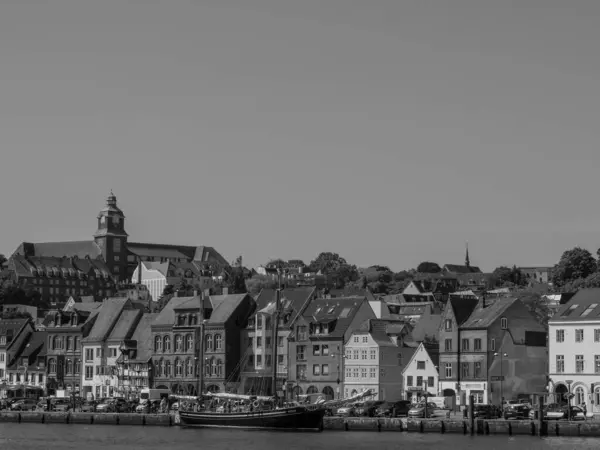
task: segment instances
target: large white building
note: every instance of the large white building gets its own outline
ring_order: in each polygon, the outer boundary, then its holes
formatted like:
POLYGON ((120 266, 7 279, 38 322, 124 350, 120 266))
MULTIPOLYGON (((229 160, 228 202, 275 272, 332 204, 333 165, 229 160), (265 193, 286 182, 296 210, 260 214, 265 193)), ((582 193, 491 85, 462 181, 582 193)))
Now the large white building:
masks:
POLYGON ((580 290, 568 303, 561 306, 549 322, 549 380, 548 389, 550 396, 550 401, 558 402, 565 402, 569 393, 573 395, 571 402, 574 405, 585 405, 589 414, 593 413, 600 414, 600 288, 580 290))
POLYGON ((439 389, 439 375, 438 371, 439 357, 439 352, 437 348, 428 349, 422 342, 407 363, 403 371, 403 384, 405 388, 405 400, 419 400, 425 392, 433 396, 437 396, 439 389))

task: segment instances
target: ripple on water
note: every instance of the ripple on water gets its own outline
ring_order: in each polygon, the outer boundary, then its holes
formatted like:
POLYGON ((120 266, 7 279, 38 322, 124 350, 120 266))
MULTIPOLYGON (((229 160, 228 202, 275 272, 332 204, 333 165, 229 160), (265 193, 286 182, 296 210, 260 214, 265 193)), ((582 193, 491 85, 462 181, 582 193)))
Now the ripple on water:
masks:
POLYGON ((483 436, 473 437, 449 434, 387 433, 361 432, 288 433, 215 429, 187 429, 154 427, 98 425, 94 426, 57 424, 53 425, 0 423, 0 449, 15 450, 45 449, 50 450, 143 450, 196 450, 200 449, 229 450, 335 450, 360 449, 370 450, 397 449, 423 450, 447 448, 470 450, 515 450, 525 448, 529 450, 573 450, 600 449, 600 438, 548 438, 542 439, 525 436, 512 437, 498 436, 483 436))

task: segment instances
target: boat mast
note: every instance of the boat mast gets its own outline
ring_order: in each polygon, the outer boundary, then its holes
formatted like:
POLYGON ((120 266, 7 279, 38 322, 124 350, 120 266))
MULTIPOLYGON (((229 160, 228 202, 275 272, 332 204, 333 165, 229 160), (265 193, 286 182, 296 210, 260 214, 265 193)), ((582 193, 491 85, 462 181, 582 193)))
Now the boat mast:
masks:
POLYGON ((199 398, 202 394, 204 387, 204 360, 205 318, 205 309, 204 307, 205 295, 203 292, 200 296, 200 302, 201 304, 200 309, 201 313, 200 322, 200 326, 198 332, 199 335, 196 340, 199 346, 198 351, 198 378, 197 395, 199 398))
POLYGON ((278 277, 278 287, 276 292, 276 296, 275 311, 273 315, 272 326, 272 364, 273 368, 272 381, 273 396, 275 397, 275 401, 277 404, 277 373, 278 365, 277 361, 278 333, 278 327, 280 311, 281 280, 281 275, 282 271, 280 263, 277 269, 278 277))

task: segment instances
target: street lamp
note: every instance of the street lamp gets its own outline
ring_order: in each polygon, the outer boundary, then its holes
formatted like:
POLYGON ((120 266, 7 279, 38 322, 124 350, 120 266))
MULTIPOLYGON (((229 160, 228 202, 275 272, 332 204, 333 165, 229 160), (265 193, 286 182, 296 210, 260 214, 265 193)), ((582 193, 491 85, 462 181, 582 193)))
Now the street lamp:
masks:
POLYGON ((423 387, 424 407, 424 417, 426 420, 427 416, 427 404, 428 394, 427 385, 427 381, 425 378, 423 381, 423 387))
MULTIPOLYGON (((340 383, 341 382, 340 377, 341 376, 340 369, 340 364, 338 361, 337 368, 337 381, 336 379, 337 385, 337 392, 338 400, 339 400, 341 396, 341 392, 340 383)), ((340 359, 342 363, 348 357, 344 354, 338 353, 332 353, 330 357, 335 358, 336 356, 340 356, 340 359)), ((344 364, 342 364, 342 372, 344 369, 344 364)))
POLYGON ((500 356, 500 383, 501 405, 501 411, 505 410, 504 409, 504 405, 503 386, 504 377, 503 374, 503 359, 508 356, 507 353, 499 353, 498 352, 494 353, 494 357, 500 356))
POLYGON ((568 415, 568 421, 572 420, 571 419, 571 395, 572 397, 571 390, 571 386, 573 382, 573 380, 566 380, 566 382, 568 386, 567 403, 568 415))

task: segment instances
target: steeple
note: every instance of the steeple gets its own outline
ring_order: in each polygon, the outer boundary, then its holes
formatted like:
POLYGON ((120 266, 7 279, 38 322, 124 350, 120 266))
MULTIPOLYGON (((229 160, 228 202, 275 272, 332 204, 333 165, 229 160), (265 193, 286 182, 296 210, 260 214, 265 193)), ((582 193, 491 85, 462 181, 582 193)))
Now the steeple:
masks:
POLYGON ((468 247, 468 240, 466 243, 466 253, 465 262, 465 266, 469 268, 470 267, 470 263, 468 247))

